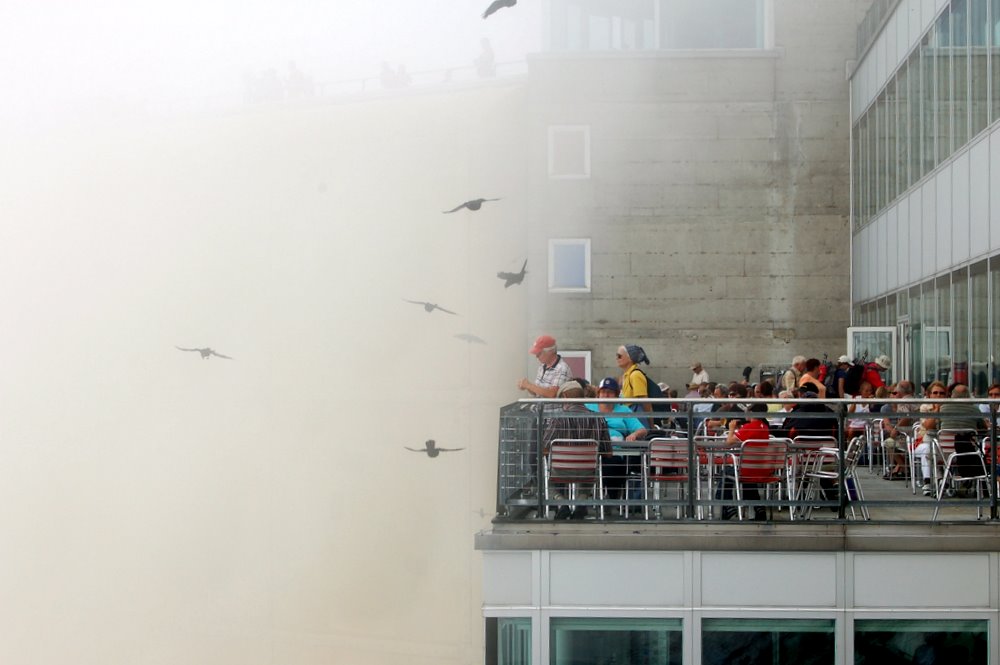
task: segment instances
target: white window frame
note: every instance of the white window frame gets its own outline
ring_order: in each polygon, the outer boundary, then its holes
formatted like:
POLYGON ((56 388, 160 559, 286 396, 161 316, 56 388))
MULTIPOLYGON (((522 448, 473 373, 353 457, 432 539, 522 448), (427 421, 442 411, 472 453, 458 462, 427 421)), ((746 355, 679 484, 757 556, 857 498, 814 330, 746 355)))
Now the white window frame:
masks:
POLYGON ((550 293, 591 293, 591 238, 559 238, 549 240, 548 253, 548 288, 550 293), (568 287, 555 285, 555 248, 561 245, 575 245, 584 246, 584 276, 585 284, 581 286, 568 287))
POLYGON ((591 137, 589 125, 550 125, 548 129, 548 175, 550 179, 559 180, 570 180, 589 179, 591 175, 591 137), (556 159, 555 152, 555 140, 558 133, 580 132, 583 136, 584 161, 582 173, 559 174, 555 172, 556 159))

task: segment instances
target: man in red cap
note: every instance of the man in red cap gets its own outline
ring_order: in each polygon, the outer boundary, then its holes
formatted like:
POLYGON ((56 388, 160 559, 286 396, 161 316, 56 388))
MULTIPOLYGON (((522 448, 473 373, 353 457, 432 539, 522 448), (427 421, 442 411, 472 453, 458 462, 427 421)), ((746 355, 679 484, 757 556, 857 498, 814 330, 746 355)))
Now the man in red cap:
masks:
POLYGON ((541 335, 535 341, 529 351, 540 363, 534 383, 523 377, 518 383, 518 389, 529 392, 532 397, 545 398, 552 398, 556 397, 560 385, 572 379, 572 371, 566 363, 557 352, 556 340, 548 335, 541 335))

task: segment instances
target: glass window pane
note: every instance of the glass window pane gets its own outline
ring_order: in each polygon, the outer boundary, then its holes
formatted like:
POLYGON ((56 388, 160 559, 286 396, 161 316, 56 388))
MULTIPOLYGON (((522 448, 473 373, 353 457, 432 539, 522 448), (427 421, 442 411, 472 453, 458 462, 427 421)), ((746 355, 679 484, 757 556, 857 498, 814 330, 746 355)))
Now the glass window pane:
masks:
POLYGON ((727 665, 734 663, 749 665, 816 665, 831 664, 835 662, 834 620, 768 619, 704 619, 702 623, 702 665, 727 665))
POLYGON ((590 291, 590 241, 585 239, 562 239, 549 241, 549 290, 590 291))
POLYGON ((898 132, 898 119, 897 115, 898 105, 896 80, 892 79, 887 83, 886 94, 886 106, 885 110, 886 134, 886 204, 891 203, 896 197, 898 193, 897 172, 897 158, 898 148, 897 144, 898 132))
POLYGON ((764 22, 763 0, 663 0, 661 6, 661 48, 669 49, 763 48, 764 22))
POLYGON ((869 200, 870 192, 870 161, 871 155, 868 126, 869 122, 869 112, 865 112, 859 123, 859 165, 860 191, 859 195, 860 203, 860 220, 862 224, 866 223, 870 218, 869 200))
POLYGON ((988 662, 987 641, 988 622, 984 620, 956 620, 935 619, 926 621, 914 620, 856 620, 854 640, 855 646, 854 663, 961 663, 971 665, 984 665, 988 662))
POLYGON ((970 89, 968 80, 969 72, 968 4, 969 0, 952 0, 951 11, 951 24, 952 32, 951 55, 953 74, 952 98, 953 104, 953 149, 957 150, 969 141, 969 99, 970 89))
POLYGON ((630 0, 626 2, 616 2, 612 0, 552 0, 550 15, 550 42, 552 50, 650 50, 655 48, 655 0, 630 0))
POLYGON ((992 122, 1000 118, 1000 47, 1000 12, 1000 0, 991 0, 990 11, 990 21, 992 25, 990 32, 991 48, 992 110, 990 120, 992 122))
POLYGON ((988 102, 988 49, 987 49, 989 29, 987 18, 988 0, 970 0, 969 16, 970 34, 969 56, 970 60, 970 136, 975 136, 987 126, 989 113, 988 102))
POLYGON ((486 618, 486 657, 485 661, 487 665, 531 665, 532 642, 531 631, 531 618, 486 618))
POLYGON ((603 618, 552 618, 550 624, 550 664, 555 665, 603 665, 607 663, 650 663, 678 665, 682 662, 682 623, 681 619, 603 618))
POLYGON ((969 331, 968 314, 968 298, 969 294, 967 270, 961 269, 952 275, 953 331, 953 371, 950 377, 951 381, 968 385, 970 362, 968 344, 969 331))
POLYGON ((909 76, 906 64, 904 64, 896 76, 896 101, 897 126, 896 149, 896 166, 898 182, 898 193, 905 191, 911 183, 908 173, 909 163, 910 117, 909 106, 909 76))
POLYGON ((909 157, 910 161, 909 184, 916 183, 924 174, 921 155, 921 59, 919 50, 913 52, 910 57, 906 68, 908 73, 909 87, 908 107, 910 116, 908 125, 909 133, 909 157))
POLYGON ((937 140, 937 163, 946 159, 951 155, 953 148, 952 138, 953 134, 953 115, 952 92, 953 78, 951 38, 951 19, 949 10, 947 7, 939 17, 935 26, 934 33, 937 39, 934 50, 934 54, 937 61, 936 74, 935 132, 937 140))
POLYGON ((936 117, 935 94, 936 88, 935 73, 937 68, 936 47, 932 43, 934 28, 923 38, 920 49, 921 59, 921 150, 922 157, 921 176, 929 173, 937 165, 935 138, 936 117))
MULTIPOLYGON (((1000 380, 1000 351, 1000 306, 995 305, 991 306, 992 326, 991 355, 993 360, 993 364, 991 368, 991 383, 1000 380)), ((1000 295, 1000 259, 990 258, 991 292, 991 299, 995 302, 1000 295)))
POLYGON ((911 338, 909 342, 909 355, 910 359, 909 376, 918 383, 924 382, 924 367, 923 350, 921 342, 922 336, 921 332, 924 324, 923 307, 924 307, 920 285, 910 288, 909 298, 910 330, 911 338))
POLYGON ((887 97, 884 90, 876 101, 875 110, 876 134, 876 147, 874 167, 874 200, 873 215, 877 215, 886 203, 886 193, 887 169, 886 162, 888 137, 887 124, 887 97))
POLYGON ((985 396, 989 382, 989 352, 988 323, 989 309, 987 271, 987 266, 985 260, 971 267, 970 276, 971 347, 970 352, 970 387, 977 396, 985 396))

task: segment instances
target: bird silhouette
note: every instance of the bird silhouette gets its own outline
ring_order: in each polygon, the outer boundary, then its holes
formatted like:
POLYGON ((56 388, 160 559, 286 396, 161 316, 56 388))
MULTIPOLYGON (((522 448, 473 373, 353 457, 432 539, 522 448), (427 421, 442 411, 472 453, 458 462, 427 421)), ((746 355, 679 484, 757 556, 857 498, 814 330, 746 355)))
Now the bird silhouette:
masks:
POLYGON ((508 272, 497 272, 497 278, 505 280, 505 288, 523 283, 526 273, 526 269, 527 259, 526 259, 520 271, 516 273, 508 272))
POLYGON ((479 211, 484 202, 497 201, 502 200, 499 198, 493 198, 491 199, 481 198, 470 200, 463 203, 449 211, 442 211, 446 214, 454 213, 463 208, 466 208, 472 211, 479 211))
POLYGON ((426 453, 429 457, 433 458, 438 456, 440 452, 447 452, 464 450, 464 448, 443 448, 437 447, 436 443, 433 439, 425 441, 425 448, 411 448, 407 446, 404 446, 405 449, 415 452, 426 453))
POLYGON ((494 0, 485 11, 482 18, 485 19, 500 9, 506 7, 512 7, 517 4, 517 0, 494 0))
POLYGON ((469 343, 476 343, 485 345, 487 342, 481 338, 473 334, 469 333, 461 333, 454 335, 454 337, 469 343))
POLYGON ((449 314, 456 315, 456 312, 446 309, 436 304, 428 302, 422 301, 415 301, 404 299, 404 301, 413 304, 421 305, 427 313, 431 313, 435 310, 439 310, 449 314))
POLYGON ((186 348, 175 346, 178 350, 189 352, 196 352, 200 353, 202 359, 208 360, 210 356, 214 356, 225 359, 233 359, 231 357, 221 354, 210 348, 186 348))

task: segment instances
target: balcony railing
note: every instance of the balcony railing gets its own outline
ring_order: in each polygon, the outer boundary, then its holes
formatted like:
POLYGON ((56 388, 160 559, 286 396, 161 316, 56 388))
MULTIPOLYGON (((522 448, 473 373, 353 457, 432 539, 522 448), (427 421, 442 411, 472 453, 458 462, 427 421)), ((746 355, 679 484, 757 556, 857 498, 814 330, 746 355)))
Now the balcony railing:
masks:
MULTIPOLYGON (((740 405, 763 403, 782 406, 782 411, 750 414, 773 421, 794 416, 830 432, 828 440, 778 437, 787 433, 771 428, 772 438, 785 447, 784 460, 775 465, 771 492, 762 484, 739 482, 741 489, 760 489, 760 499, 736 491, 736 475, 740 460, 740 445, 726 445, 724 436, 706 429, 705 418, 748 418, 748 414, 734 405, 731 399, 622 399, 522 400, 500 408, 497 489, 497 521, 530 521, 554 520, 560 507, 587 508, 586 521, 690 522, 694 521, 749 520, 766 508, 768 522, 856 521, 877 524, 998 521, 996 440, 998 400, 974 399, 938 400, 888 400, 891 405, 911 404, 913 413, 855 413, 848 410, 850 404, 878 407, 887 400, 740 399, 740 405), (575 495, 560 482, 561 499, 554 492, 556 484, 549 482, 547 429, 552 418, 599 418, 606 414, 563 410, 568 403, 627 403, 672 403, 676 408, 662 428, 645 437, 666 439, 685 452, 679 469, 651 468, 650 441, 612 442, 612 452, 624 460, 626 470, 615 473, 622 491, 613 496, 584 482, 576 488, 587 490, 575 495), (883 423, 938 415, 918 412, 919 404, 939 405, 947 402, 986 405, 987 411, 981 412, 984 427, 973 437, 977 453, 954 459, 954 442, 948 431, 913 432, 912 427, 900 426, 895 449, 905 468, 900 480, 885 479, 885 472, 894 462, 892 451, 886 452, 883 423), (921 452, 914 434, 926 437, 931 480, 929 493, 924 492, 921 452), (785 411, 801 404, 825 405, 825 411, 785 411), (670 483, 665 473, 687 477, 670 483), (659 490, 651 478, 660 475, 659 490), (718 408, 710 414, 700 409, 718 408)), ((614 478, 604 471, 605 480, 614 478)))

